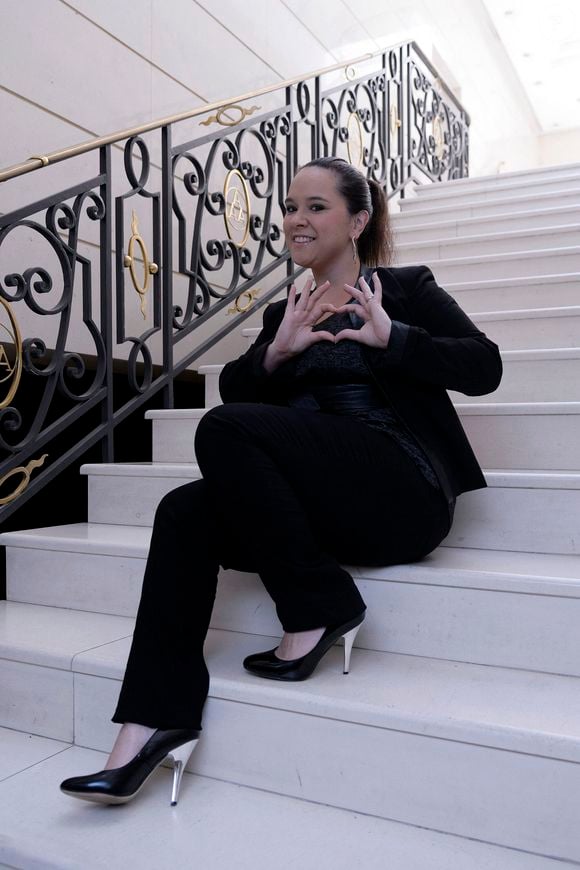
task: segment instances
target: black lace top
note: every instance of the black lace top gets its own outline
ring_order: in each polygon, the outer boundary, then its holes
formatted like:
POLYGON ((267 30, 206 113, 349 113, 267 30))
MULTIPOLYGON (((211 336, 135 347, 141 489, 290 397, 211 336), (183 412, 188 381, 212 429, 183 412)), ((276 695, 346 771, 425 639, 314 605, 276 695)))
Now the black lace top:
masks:
MULTIPOLYGON (((351 340, 344 340, 335 345, 325 342, 320 342, 312 345, 291 361, 297 392, 315 391, 317 386, 340 384, 372 384, 372 379, 361 352, 361 344, 351 340)), ((357 411, 356 415, 362 422, 394 439, 399 445, 414 461, 430 484, 436 488, 440 488, 439 482, 426 454, 407 427, 392 408, 387 405, 371 410, 357 411)), ((345 328, 360 328, 363 322, 345 312, 334 314, 315 326, 313 330, 324 330, 335 334, 345 328)))

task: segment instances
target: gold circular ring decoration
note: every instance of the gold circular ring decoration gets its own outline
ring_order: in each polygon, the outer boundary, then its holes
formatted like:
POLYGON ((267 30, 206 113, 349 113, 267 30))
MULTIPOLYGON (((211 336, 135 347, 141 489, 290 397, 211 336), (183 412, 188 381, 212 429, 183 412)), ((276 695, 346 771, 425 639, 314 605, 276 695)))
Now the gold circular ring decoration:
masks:
POLYGON ((401 121, 398 117, 397 105, 392 105, 390 109, 390 133, 394 134, 401 125, 401 121))
POLYGON ((245 313, 251 308, 255 301, 259 292, 259 288, 252 288, 254 289, 244 291, 237 297, 232 307, 228 308, 227 314, 241 313, 245 313), (244 303, 239 302, 245 297, 247 301, 244 303))
POLYGON ((155 275, 158 271, 158 264, 149 261, 147 249, 144 241, 139 233, 137 215, 133 209, 132 214, 131 228, 132 234, 129 240, 128 249, 128 253, 124 258, 124 266, 129 268, 132 282, 135 290, 140 295, 140 308, 143 318, 146 319, 146 295, 148 291, 149 275, 155 275), (136 261, 134 255, 134 249, 136 244, 140 248, 143 264, 143 283, 140 285, 136 270, 136 261))
POLYGON ((6 352, 4 345, 0 343, 0 384, 8 383, 7 392, 4 398, 0 399, 0 409, 9 405, 17 391, 22 376, 22 339, 18 324, 9 303, 0 298, 0 304, 7 314, 9 321, 9 327, 0 322, 0 329, 7 334, 14 349, 14 359, 12 363, 6 352))
POLYGON ((249 235, 251 210, 249 190, 246 182, 239 170, 233 169, 228 172, 224 185, 224 196, 225 204, 224 219, 228 238, 238 247, 243 247, 249 235))
POLYGON ((261 109, 261 107, 255 105, 249 108, 243 107, 236 104, 229 105, 220 107, 215 114, 200 122, 200 125, 207 126, 216 122, 223 126, 230 127, 236 126, 248 116, 261 109), (233 110, 240 113, 238 118, 228 118, 226 113, 233 110))
POLYGON ((0 487, 8 480, 12 477, 21 474, 22 479, 13 492, 7 496, 0 498, 0 506, 8 504, 15 500, 28 486, 32 472, 36 468, 42 466, 49 454, 44 454, 39 460, 32 460, 25 466, 13 468, 5 475, 0 480, 0 487))
POLYGON ((436 155, 438 159, 441 159, 444 153, 444 140, 443 123, 440 117, 436 116, 433 120, 433 133, 436 145, 435 155, 436 155))
POLYGON ((355 167, 361 167, 363 162, 363 128, 360 118, 356 112, 351 112, 348 117, 347 124, 348 135, 347 144, 347 149, 349 161, 355 167), (356 146, 358 153, 356 161, 352 158, 356 146))

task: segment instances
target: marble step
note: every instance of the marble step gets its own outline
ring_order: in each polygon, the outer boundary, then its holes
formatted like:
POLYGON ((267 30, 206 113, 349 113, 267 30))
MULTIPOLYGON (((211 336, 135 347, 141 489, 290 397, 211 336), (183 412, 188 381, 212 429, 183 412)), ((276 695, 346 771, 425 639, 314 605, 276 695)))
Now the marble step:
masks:
MULTIPOLYGON (((444 287, 449 283, 462 281, 487 280, 494 278, 506 278, 580 271, 580 245, 539 249, 530 245, 529 249, 520 251, 482 254, 441 259, 429 264, 437 283, 444 287)), ((424 265, 423 257, 417 257, 414 261, 409 260, 403 265, 424 265)))
MULTIPOLYGON (((494 392, 485 395, 467 397, 468 403, 513 402, 575 402, 580 400, 580 347, 549 348, 505 350, 501 352, 503 367, 503 376, 499 386, 494 392)), ((450 390, 448 393, 454 404, 466 403, 465 394, 450 390)))
MULTIPOLYGON (((553 307, 490 311, 482 311, 470 315, 473 322, 503 349, 553 348, 564 347, 580 347, 580 305, 553 307)), ((260 327, 242 328, 242 333, 249 347, 260 332, 260 327)), ((580 302, 580 287, 577 295, 580 302)))
POLYGON ((457 238, 397 240, 395 253, 397 265, 403 265, 408 262, 431 262, 449 258, 462 257, 474 257, 479 255, 521 251, 541 250, 577 245, 580 239, 579 208, 570 223, 547 227, 527 228, 518 230, 482 232, 457 238))
MULTIPOLYGON (((580 471, 580 402, 486 403, 470 403, 466 401, 469 397, 463 397, 464 401, 455 406, 465 430, 481 464, 488 468, 580 471)), ((152 421, 153 461, 163 463, 195 463, 194 446, 194 435, 198 422, 207 409, 150 410, 145 416, 152 421)))
POLYGON ((130 865, 145 870, 197 867, 207 870, 273 870, 313 866, 346 870, 357 866, 372 870, 447 870, 458 867, 481 870, 500 867, 504 870, 568 870, 573 864, 345 810, 195 774, 185 774, 177 807, 166 806, 172 773, 163 766, 123 814, 122 823, 115 826, 115 836, 103 836, 111 826, 111 809, 68 799, 57 790, 59 782, 82 771, 97 771, 104 766, 107 754, 12 730, 0 728, 0 793, 7 832, 0 839, 0 867, 65 870, 73 868, 123 870, 130 865), (146 831, 155 831, 155 837, 143 836, 146 831))
POLYGON ((511 214, 537 209, 580 206, 580 183, 561 192, 537 193, 526 192, 509 198, 495 197, 480 201, 469 197, 467 201, 462 201, 453 203, 437 202, 421 197, 409 197, 400 201, 400 212, 394 218, 397 226, 405 225, 407 221, 418 223, 437 222, 444 220, 511 214))
MULTIPOLYGON (((442 184, 419 185, 414 188, 415 197, 411 200, 421 202, 445 205, 449 203, 460 203, 465 200, 476 202, 484 202, 490 199, 500 200, 513 198, 525 194, 535 194, 539 196, 550 194, 559 194, 577 186, 580 182, 580 177, 576 171, 554 177, 532 178, 528 177, 506 179, 501 183, 489 184, 484 181, 476 183, 474 179, 471 185, 464 187, 442 184)), ((400 201, 402 205, 407 202, 407 197, 400 201)))
MULTIPOLYGON (((483 184, 487 186, 503 185, 518 180, 530 180, 551 179, 573 175, 580 176, 580 163, 565 163, 546 166, 534 167, 529 169, 474 176, 440 182, 440 186, 446 189, 466 189, 483 184)), ((435 185, 429 183, 421 184, 417 183, 413 190, 422 193, 435 185)))
MULTIPOLYGON (((437 661, 425 658, 355 650, 350 675, 342 675, 340 648, 329 651, 310 680, 288 685, 255 677, 240 667, 245 654, 272 645, 272 638, 210 629, 205 649, 211 680, 210 695, 204 711, 204 733, 187 767, 194 773, 343 809, 560 859, 580 861, 580 830, 576 824, 580 787, 580 695, 578 678, 437 661)), ((43 729, 58 732, 40 735, 71 742, 89 749, 109 751, 119 727, 109 721, 116 702, 130 643, 129 635, 114 641, 110 635, 131 629, 132 621, 110 616, 112 626, 101 625, 101 642, 83 637, 86 613, 2 602, 4 630, 10 638, 2 644, 2 664, 14 666, 3 701, 12 716, 3 726, 40 734, 40 725, 29 726, 40 701, 46 718, 43 729), (25 669, 44 670, 43 697, 28 688, 33 679, 25 669), (66 691, 55 691, 57 680, 66 691)))
POLYGON ((574 272, 567 274, 556 274, 473 281, 447 282, 445 288, 472 317, 476 312, 567 306, 580 304, 580 273, 574 272))
MULTIPOLYGON (((373 568, 347 566, 368 607, 367 618, 357 637, 356 647, 380 651, 580 676, 580 557, 447 547, 440 547, 419 563, 373 568)), ((133 617, 137 611, 150 536, 149 528, 90 524, 75 525, 9 533, 1 540, 7 547, 8 601, 133 617)), ((256 574, 221 569, 211 627, 260 635, 280 636, 281 630, 272 602, 256 574)))
POLYGON ((126 524, 152 526, 155 509, 161 499, 167 492, 201 477, 199 467, 194 463, 144 463, 88 464, 81 467, 81 474, 88 476, 88 520, 95 523, 126 524))
POLYGON ((414 222, 394 214, 390 216, 396 247, 401 243, 415 241, 432 241, 436 239, 462 238, 476 235, 494 233, 507 233, 569 224, 577 221, 580 208, 575 206, 533 209, 516 213, 467 218, 459 220, 448 219, 433 223, 420 223, 419 214, 414 222))
MULTIPOLYGON (((553 553, 580 553, 580 528, 576 520, 580 513, 580 472, 550 472, 490 470, 485 472, 488 487, 463 494, 458 502, 453 527, 445 542, 446 546, 453 546, 553 553), (547 524, 544 519, 549 515, 553 521, 547 524)), ((89 476, 88 495, 88 522, 151 526, 156 508, 163 494, 201 475, 198 466, 154 463, 139 463, 134 465, 124 464, 84 465, 80 472, 89 476)))
MULTIPOLYGON (((510 350, 502 350, 503 375, 499 386, 494 392, 480 396, 468 396, 468 402, 559 402, 580 401, 580 347, 546 348, 510 350)), ((219 375, 224 365, 205 365, 199 367, 198 371, 205 376, 205 404, 208 409, 222 403, 219 393, 219 375)), ((454 391, 448 391, 454 404, 466 403, 466 394, 454 391)))

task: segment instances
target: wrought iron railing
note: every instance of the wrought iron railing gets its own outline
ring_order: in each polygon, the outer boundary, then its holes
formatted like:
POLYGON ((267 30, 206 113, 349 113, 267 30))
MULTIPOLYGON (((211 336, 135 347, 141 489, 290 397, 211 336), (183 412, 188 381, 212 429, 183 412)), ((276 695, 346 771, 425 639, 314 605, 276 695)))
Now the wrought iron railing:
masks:
POLYGON ((11 208, 0 217, 0 389, 0 516, 5 517, 92 446, 101 441, 103 461, 114 460, 114 428, 160 390, 166 408, 173 405, 173 379, 257 309, 285 289, 295 274, 281 234, 284 195, 296 167, 321 154, 342 155, 382 184, 389 198, 403 197, 410 180, 429 182, 467 176, 469 116, 414 42, 409 42, 254 92, 29 160, 0 172, 0 209, 11 208), (124 370, 130 395, 116 396, 113 387, 113 365, 124 370), (34 203, 30 190, 22 190, 29 173, 34 181, 34 203), (53 175, 64 160, 64 173, 53 175))

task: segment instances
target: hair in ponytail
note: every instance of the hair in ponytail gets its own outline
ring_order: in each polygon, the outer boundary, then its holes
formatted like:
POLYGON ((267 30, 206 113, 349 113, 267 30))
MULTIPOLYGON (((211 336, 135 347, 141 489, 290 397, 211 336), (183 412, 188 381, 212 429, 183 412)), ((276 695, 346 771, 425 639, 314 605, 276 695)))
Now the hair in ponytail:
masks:
POLYGON ((337 189, 346 202, 349 213, 353 215, 363 210, 368 210, 370 218, 358 239, 357 245, 360 259, 363 264, 372 267, 390 264, 393 258, 394 246, 389 217, 387 199, 381 186, 372 179, 368 179, 357 169, 342 158, 329 156, 314 159, 300 168, 321 167, 334 172, 337 178, 337 189))

